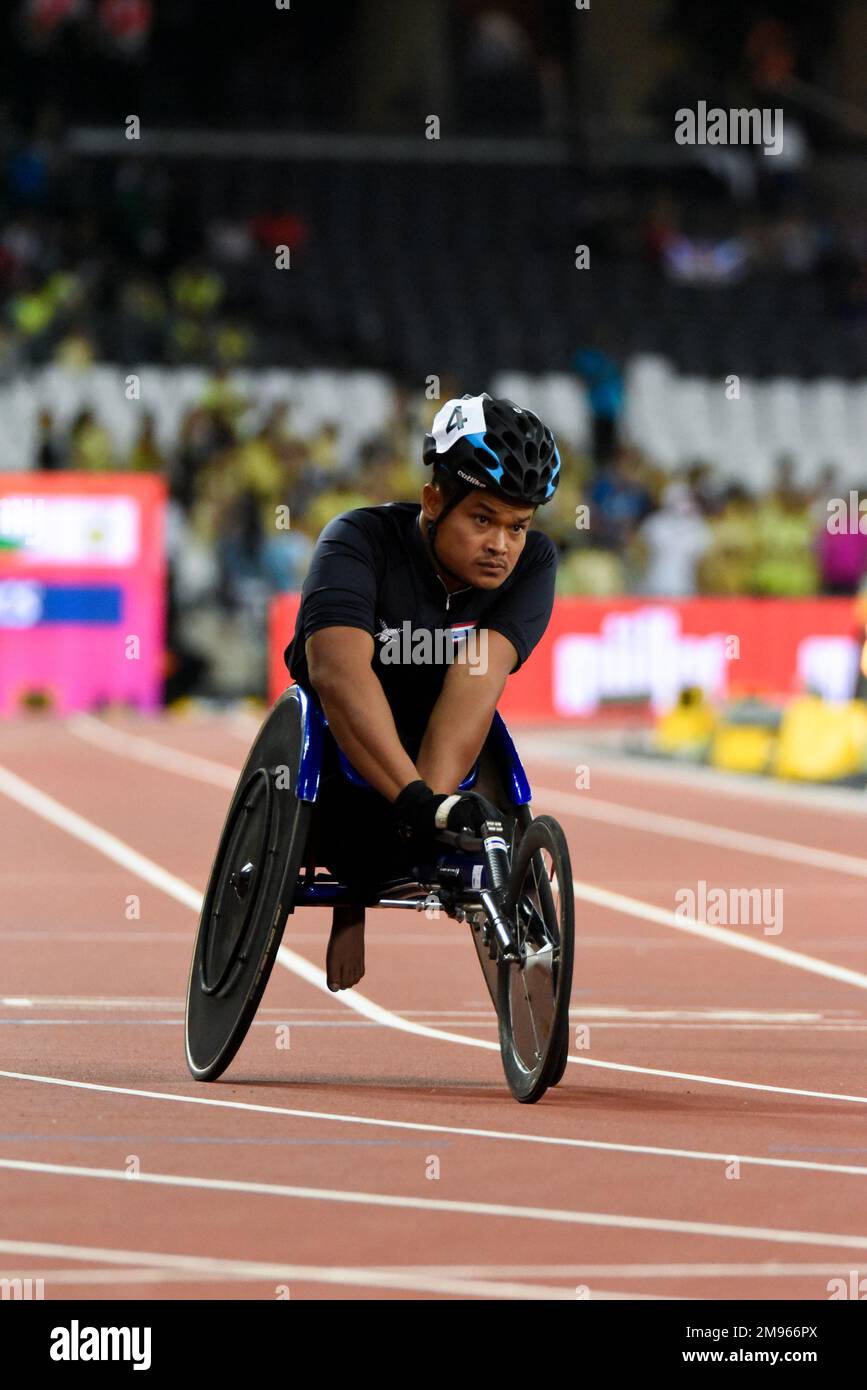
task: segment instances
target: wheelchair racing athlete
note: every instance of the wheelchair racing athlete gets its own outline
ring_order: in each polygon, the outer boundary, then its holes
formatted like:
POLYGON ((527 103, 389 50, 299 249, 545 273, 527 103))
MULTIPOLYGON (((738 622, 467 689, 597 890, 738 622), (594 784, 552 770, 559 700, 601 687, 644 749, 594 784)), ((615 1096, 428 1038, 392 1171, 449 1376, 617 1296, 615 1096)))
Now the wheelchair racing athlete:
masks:
POLYGON ((556 548, 546 534, 528 529, 537 506, 551 499, 559 482, 560 458, 552 433, 536 416, 506 399, 482 395, 450 400, 440 409, 424 442, 423 459, 434 471, 422 489, 421 504, 396 503, 358 508, 333 518, 320 534, 303 588, 294 637, 284 655, 292 679, 319 699, 330 728, 311 833, 310 862, 324 865, 351 893, 350 905, 335 905, 326 962, 329 989, 350 988, 363 977, 365 904, 376 903, 383 880, 407 872, 434 843, 438 829, 477 833, 485 820, 499 814, 479 793, 454 791, 480 755, 508 675, 521 667, 547 628, 555 596, 556 548), (340 768, 335 743, 369 787, 355 786, 340 768), (409 635, 411 642, 395 657, 395 642, 409 635))

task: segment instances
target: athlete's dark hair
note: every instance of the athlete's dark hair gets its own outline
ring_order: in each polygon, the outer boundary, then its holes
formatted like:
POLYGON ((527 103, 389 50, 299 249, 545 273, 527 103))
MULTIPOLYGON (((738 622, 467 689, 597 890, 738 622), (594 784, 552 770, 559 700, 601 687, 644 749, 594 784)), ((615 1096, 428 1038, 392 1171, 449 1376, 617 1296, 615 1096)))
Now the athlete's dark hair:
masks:
POLYGON ((450 501, 459 490, 458 480, 442 464, 436 463, 433 469, 432 478, 433 484, 438 487, 446 501, 450 501))

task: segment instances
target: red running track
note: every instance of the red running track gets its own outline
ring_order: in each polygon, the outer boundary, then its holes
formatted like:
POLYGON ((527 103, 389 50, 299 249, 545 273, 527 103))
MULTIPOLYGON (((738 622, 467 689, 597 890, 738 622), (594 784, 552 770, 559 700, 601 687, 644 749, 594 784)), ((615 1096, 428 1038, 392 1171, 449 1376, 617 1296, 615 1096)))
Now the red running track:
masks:
POLYGON ((12 723, 0 727, 2 945, 0 985, 0 1275, 44 1280, 45 1298, 828 1298, 828 1280, 867 1270, 867 1166, 865 814, 856 793, 824 798, 799 789, 776 795, 589 755, 590 786, 575 790, 575 752, 569 735, 523 740, 537 811, 552 810, 566 827, 576 877, 577 951, 572 1013, 575 1047, 563 1083, 534 1108, 515 1104, 502 1079, 493 1013, 466 928, 398 912, 369 913, 367 974, 359 990, 334 996, 322 986, 327 914, 309 909, 292 918, 258 1018, 228 1074, 210 1087, 191 1082, 183 1058, 183 998, 196 914, 232 784, 256 725, 248 717, 201 714, 183 719, 12 723), (675 915, 679 894, 702 882, 721 889, 764 888, 779 911, 765 922, 706 930, 675 915))

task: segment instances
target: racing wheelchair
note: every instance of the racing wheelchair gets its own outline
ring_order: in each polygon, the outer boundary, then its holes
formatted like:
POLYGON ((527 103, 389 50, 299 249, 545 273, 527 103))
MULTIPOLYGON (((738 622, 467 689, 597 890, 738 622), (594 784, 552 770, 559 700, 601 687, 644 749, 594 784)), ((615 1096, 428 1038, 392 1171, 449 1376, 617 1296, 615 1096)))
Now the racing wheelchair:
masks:
MULTIPOLYGON (((506 725, 496 712, 483 751, 459 788, 481 792, 502 816, 485 824, 479 837, 442 830, 432 862, 413 864, 410 873, 383 881, 376 906, 445 914, 468 925, 498 1020, 501 1056, 507 1084, 518 1102, 533 1103, 561 1080, 567 1063, 574 942, 574 901, 569 851, 562 829, 552 817, 530 814, 531 789, 506 725)), ((244 765, 227 814, 202 905, 188 982, 185 1023, 187 1064, 195 1079, 214 1081, 233 1060, 253 1020, 274 963, 288 916, 302 908, 350 902, 347 886, 317 869, 314 826, 324 752, 336 753, 342 775, 377 796, 336 745, 318 700, 294 684, 283 692, 265 718, 244 765)))

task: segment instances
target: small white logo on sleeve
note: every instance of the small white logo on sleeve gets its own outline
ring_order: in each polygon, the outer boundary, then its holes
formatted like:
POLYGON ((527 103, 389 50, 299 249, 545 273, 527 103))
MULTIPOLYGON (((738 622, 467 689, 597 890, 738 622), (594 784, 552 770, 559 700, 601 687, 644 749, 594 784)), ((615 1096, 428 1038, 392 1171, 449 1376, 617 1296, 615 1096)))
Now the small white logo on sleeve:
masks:
POLYGON ((383 618, 379 618, 380 627, 380 631, 376 634, 378 639, 384 644, 396 638, 400 637, 401 628, 390 627, 383 618))

